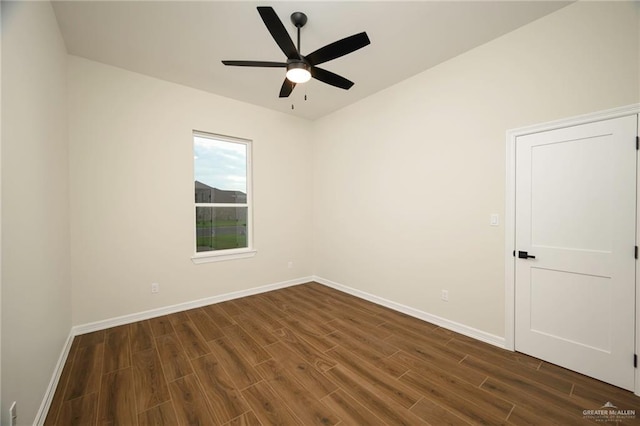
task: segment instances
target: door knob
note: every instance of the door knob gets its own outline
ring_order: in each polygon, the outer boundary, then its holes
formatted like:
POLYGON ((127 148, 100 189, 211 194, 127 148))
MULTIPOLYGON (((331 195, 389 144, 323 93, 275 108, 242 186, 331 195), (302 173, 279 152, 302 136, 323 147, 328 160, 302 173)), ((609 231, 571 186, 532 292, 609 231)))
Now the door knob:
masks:
POLYGON ((533 255, 529 255, 527 251, 518 251, 518 258, 523 259, 535 259, 535 256, 533 255))

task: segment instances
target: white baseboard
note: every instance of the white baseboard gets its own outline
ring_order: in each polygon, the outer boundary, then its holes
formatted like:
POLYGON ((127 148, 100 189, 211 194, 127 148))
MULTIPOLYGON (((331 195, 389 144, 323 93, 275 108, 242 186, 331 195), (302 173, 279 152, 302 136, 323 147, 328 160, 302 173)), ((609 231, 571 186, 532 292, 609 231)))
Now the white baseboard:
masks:
POLYGON ((71 346, 73 341, 74 335, 70 332, 63 347, 49 384, 45 392, 43 400, 34 420, 34 425, 43 425, 45 421, 57 387, 62 374, 63 369, 69 354, 71 346))
POLYGON ((141 312, 84 324, 72 327, 57 363, 50 382, 45 392, 43 400, 34 421, 34 425, 43 425, 45 421, 71 347, 74 337, 80 335, 113 327, 195 308, 230 300, 297 285, 313 281, 313 276, 300 278, 277 283, 219 295, 141 312))
POLYGON ((301 284, 312 281, 314 277, 304 277, 300 278, 234 292, 224 294, 205 298, 141 312, 75 326, 72 329, 72 334, 75 336, 101 330, 165 315, 183 311, 230 300, 258 294, 270 291, 301 284))
POLYGON ((505 349, 505 338, 485 332, 432 314, 368 293, 317 276, 313 276, 313 281, 371 302, 411 316, 447 329, 501 348, 505 349))

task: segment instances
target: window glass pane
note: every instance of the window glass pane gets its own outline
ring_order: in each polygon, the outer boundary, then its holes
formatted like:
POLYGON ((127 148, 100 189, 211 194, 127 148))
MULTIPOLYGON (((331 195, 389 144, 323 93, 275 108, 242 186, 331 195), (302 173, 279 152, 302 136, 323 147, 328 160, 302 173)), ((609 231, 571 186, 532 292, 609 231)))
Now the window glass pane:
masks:
POLYGON ((195 186, 195 203, 247 203, 247 145, 243 143, 238 143, 219 140, 194 135, 194 164, 195 186))
POLYGON ((247 207, 196 207, 196 251, 201 252, 248 247, 247 242, 247 207))

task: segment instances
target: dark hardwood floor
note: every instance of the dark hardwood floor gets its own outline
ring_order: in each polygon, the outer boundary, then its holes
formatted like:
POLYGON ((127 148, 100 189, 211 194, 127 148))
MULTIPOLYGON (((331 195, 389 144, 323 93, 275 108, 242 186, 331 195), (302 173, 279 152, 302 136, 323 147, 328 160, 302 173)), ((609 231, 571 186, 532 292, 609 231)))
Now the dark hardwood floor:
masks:
POLYGON ((622 424, 640 423, 640 399, 633 394, 520 353, 509 352, 354 297, 314 282, 87 334, 75 338, 45 424, 50 425, 273 425, 376 425, 513 424, 546 425, 596 424, 595 418, 585 418, 582 411, 599 409, 609 401, 620 409, 637 410, 636 420, 625 419, 622 424))

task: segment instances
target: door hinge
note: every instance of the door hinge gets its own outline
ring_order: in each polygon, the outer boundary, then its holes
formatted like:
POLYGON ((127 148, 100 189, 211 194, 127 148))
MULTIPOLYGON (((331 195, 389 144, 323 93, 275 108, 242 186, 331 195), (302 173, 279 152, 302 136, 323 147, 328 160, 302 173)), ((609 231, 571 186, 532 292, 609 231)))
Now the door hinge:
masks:
POLYGON ((637 354, 634 354, 634 368, 637 368, 638 357, 637 354))
POLYGON ((636 136, 636 150, 640 150, 640 136, 636 136))
POLYGON ((517 256, 516 255, 516 251, 514 249, 513 253, 513 257, 517 256))
POLYGON ((638 259, 638 246, 635 246, 634 253, 635 260, 636 259, 638 259))

